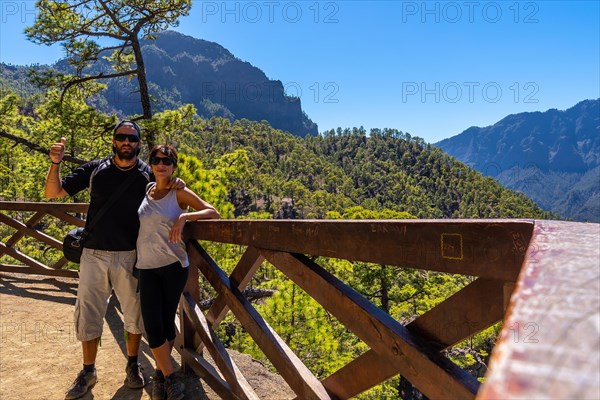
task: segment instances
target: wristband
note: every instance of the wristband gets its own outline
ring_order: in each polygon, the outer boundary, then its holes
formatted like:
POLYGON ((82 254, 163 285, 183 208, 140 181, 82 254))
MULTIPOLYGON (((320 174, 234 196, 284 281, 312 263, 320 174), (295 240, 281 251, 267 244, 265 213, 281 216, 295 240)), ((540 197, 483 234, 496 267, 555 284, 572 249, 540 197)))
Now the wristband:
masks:
POLYGON ((51 163, 55 165, 60 165, 61 163, 61 161, 57 162, 55 162, 51 160, 51 163))

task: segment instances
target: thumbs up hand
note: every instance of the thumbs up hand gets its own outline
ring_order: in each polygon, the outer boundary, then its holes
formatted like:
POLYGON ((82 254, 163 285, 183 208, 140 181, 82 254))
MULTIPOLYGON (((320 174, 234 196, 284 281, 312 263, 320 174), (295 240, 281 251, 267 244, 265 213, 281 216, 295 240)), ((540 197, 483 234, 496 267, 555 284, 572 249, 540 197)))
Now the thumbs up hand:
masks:
POLYGON ((66 139, 65 137, 61 137, 60 142, 52 144, 50 148, 49 155, 53 164, 59 164, 62 160, 64 156, 65 152, 66 144, 66 139))

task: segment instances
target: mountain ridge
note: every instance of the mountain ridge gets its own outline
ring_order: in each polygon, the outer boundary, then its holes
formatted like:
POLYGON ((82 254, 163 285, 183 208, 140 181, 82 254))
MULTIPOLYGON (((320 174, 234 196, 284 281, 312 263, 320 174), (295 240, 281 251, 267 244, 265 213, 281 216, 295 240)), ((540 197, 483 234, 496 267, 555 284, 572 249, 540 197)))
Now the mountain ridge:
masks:
MULTIPOLYGON (((158 112, 190 104, 195 106, 200 117, 209 118, 215 116, 228 118, 232 122, 237 119, 246 119, 254 121, 267 121, 271 126, 301 137, 318 134, 318 126, 302 110, 300 98, 286 95, 284 87, 280 80, 269 79, 261 69, 236 57, 228 50, 217 43, 195 38, 172 31, 165 31, 157 35, 156 40, 142 40, 141 42, 153 112, 158 112)), ((101 81, 107 85, 107 89, 95 96, 90 104, 107 113, 113 113, 123 117, 142 113, 136 80, 124 77, 101 81)), ((52 67, 63 73, 73 73, 73 69, 64 58, 51 65, 14 66, 0 63, 3 73, 2 86, 10 89, 15 85, 28 95, 40 92, 30 83, 9 83, 10 76, 15 76, 22 80, 27 76, 27 70, 52 67), (5 80, 4 71, 8 74, 5 80)), ((113 72, 105 59, 100 59, 85 73, 96 74, 113 72)))
POLYGON ((584 100, 565 110, 550 109, 546 111, 528 112, 510 115, 487 127, 471 127, 459 134, 434 144, 449 154, 485 175, 493 177, 508 188, 522 191, 545 209, 579 221, 600 221, 600 148, 600 99, 594 100, 584 100))
MULTIPOLYGON (((199 115, 204 117, 221 116, 232 120, 244 118, 255 121, 267 120, 274 128, 281 129, 302 137, 308 134, 318 134, 318 128, 301 109, 301 102, 299 98, 287 96, 281 81, 269 79, 264 72, 250 63, 239 59, 219 44, 169 31, 164 31, 153 41, 142 41, 142 49, 148 65, 147 72, 149 81, 163 89, 178 93, 177 104, 182 105, 188 103, 196 105, 199 115)), ((161 110, 173 106, 169 104, 165 107, 157 107, 161 110)))
POLYGON ((524 160, 529 164, 535 164, 544 171, 551 170, 574 172, 584 172, 600 165, 600 136, 594 136, 594 131, 599 129, 600 99, 596 100, 583 100, 567 110, 561 111, 553 108, 546 111, 527 112, 509 115, 492 125, 485 127, 471 127, 459 134, 433 144, 471 165, 493 162, 504 168, 510 168, 517 162, 522 165, 524 160), (561 134, 552 142, 547 140, 558 134, 561 134), (519 142, 511 140, 511 135, 516 135, 519 142), (495 145, 497 153, 489 153, 495 145), (575 159, 570 155, 578 155, 575 159), (488 149, 487 153, 480 152, 488 149))

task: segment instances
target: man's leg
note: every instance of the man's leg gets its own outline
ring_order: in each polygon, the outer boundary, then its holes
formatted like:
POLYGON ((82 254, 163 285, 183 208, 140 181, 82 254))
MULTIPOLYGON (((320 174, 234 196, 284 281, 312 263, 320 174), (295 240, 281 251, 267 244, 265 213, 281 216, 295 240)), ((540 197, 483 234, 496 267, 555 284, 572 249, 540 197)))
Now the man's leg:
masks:
POLYGON ((91 365, 95 364, 97 354, 98 344, 98 339, 94 339, 86 341, 82 341, 83 359, 83 365, 91 365))
POLYGON ((92 250, 84 248, 79 273, 79 282, 74 315, 77 339, 82 343, 83 368, 67 392, 65 397, 67 400, 80 398, 84 395, 95 385, 97 378, 95 364, 99 339, 102 334, 103 321, 109 296, 111 291, 107 271, 108 259, 101 254, 97 254, 92 250))
POLYGON ((126 332, 127 338, 126 343, 127 353, 129 357, 136 356, 138 355, 142 336, 142 334, 136 334, 128 332, 126 332))
POLYGON ((136 251, 129 251, 113 252, 114 257, 113 262, 110 268, 110 276, 113 289, 120 303, 123 314, 124 326, 126 334, 126 346, 128 355, 128 359, 126 369, 126 385, 130 388, 135 389, 142 388, 145 384, 145 379, 138 361, 138 355, 143 329, 139 297, 137 292, 138 280, 133 275, 133 269, 136 259, 136 251))

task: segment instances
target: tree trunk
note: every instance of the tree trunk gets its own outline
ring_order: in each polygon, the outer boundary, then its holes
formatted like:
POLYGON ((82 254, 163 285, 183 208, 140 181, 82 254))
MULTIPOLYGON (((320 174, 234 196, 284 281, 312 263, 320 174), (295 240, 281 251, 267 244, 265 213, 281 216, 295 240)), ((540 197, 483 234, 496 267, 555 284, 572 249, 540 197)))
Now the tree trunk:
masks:
MULTIPOLYGON (((144 62, 139 41, 136 37, 131 39, 132 41, 132 47, 136 62, 137 68, 137 75, 140 93, 140 95, 144 119, 152 119, 152 113, 149 92, 144 62)), ((155 137, 155 133, 147 130, 145 140, 149 148, 154 147, 155 137)))

